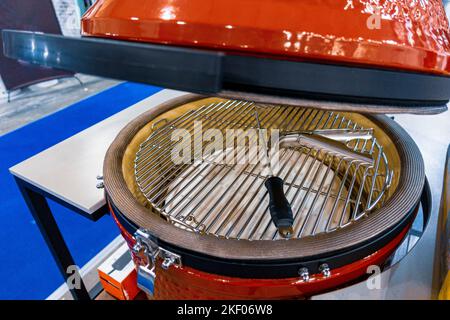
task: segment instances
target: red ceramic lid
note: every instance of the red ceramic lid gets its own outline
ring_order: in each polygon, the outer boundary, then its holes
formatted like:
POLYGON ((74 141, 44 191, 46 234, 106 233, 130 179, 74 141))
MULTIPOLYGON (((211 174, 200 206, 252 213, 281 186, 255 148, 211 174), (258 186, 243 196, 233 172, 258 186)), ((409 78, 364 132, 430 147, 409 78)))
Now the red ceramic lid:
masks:
POLYGON ((292 0, 98 0, 85 15, 82 20, 82 32, 84 36, 90 36, 195 47, 199 47, 249 53, 255 55, 275 56, 298 60, 313 60, 344 64, 354 64, 450 75, 449 57, 450 51, 450 36, 448 23, 441 0, 310 0, 306 1, 292 0))

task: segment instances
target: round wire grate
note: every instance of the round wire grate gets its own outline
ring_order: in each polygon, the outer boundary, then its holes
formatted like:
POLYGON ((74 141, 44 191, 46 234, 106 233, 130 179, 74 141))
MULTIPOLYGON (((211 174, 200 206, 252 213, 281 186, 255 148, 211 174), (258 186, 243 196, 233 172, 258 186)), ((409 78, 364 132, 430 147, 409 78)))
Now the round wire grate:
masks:
POLYGON ((267 174, 257 151, 250 148, 251 143, 258 138, 255 113, 257 107, 261 128, 269 130, 279 130, 280 138, 276 175, 284 180, 286 198, 290 201, 294 216, 294 239, 332 231, 349 225, 383 204, 394 172, 388 168, 388 160, 381 146, 374 137, 367 139, 350 139, 342 152, 336 152, 335 148, 297 144, 283 144, 283 133, 308 132, 321 132, 339 129, 352 133, 371 128, 364 128, 336 112, 287 106, 254 104, 250 102, 228 100, 210 104, 188 112, 166 123, 157 129, 141 144, 135 160, 135 177, 140 190, 154 209, 163 217, 178 227, 194 232, 210 234, 220 237, 253 240, 281 239, 271 219, 268 208, 268 195, 264 185, 267 174), (213 141, 210 137, 219 134, 228 138, 229 131, 233 131, 232 143, 213 141), (183 150, 184 163, 173 162, 174 151, 178 156, 183 150), (202 135, 196 135, 200 125, 202 135))

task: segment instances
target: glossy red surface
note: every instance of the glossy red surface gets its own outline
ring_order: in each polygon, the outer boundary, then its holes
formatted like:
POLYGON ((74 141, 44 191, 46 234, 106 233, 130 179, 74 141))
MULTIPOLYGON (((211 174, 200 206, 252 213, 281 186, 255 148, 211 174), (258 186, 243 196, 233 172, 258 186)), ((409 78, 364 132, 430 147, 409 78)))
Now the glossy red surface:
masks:
MULTIPOLYGON (((368 267, 372 265, 381 265, 400 244, 410 227, 409 225, 383 248, 360 260, 339 268, 332 270, 330 277, 325 277, 320 274, 311 275, 308 282, 302 281, 299 277, 282 279, 247 279, 223 276, 204 272, 188 267, 172 267, 167 270, 163 270, 158 263, 156 271, 155 294, 154 298, 163 300, 172 299, 177 300, 190 299, 299 299, 342 286, 351 281, 367 275, 368 267)), ((110 208, 113 217, 130 248, 134 245, 134 239, 121 225, 110 208)), ((133 257, 136 263, 139 258, 133 257)))
POLYGON ((311 60, 409 70, 431 73, 450 74, 449 56, 450 52, 450 34, 447 20, 441 0, 312 0, 304 1, 280 0, 98 0, 82 19, 82 32, 84 36, 102 37, 194 47, 201 47, 302 60, 311 60))

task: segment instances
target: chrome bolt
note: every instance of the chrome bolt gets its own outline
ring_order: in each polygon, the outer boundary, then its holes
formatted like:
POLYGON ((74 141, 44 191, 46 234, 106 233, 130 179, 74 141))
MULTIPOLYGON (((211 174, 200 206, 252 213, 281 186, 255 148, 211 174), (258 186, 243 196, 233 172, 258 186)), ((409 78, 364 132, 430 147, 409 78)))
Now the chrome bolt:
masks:
POLYGON ((166 257, 163 261, 161 265, 164 270, 167 270, 175 261, 174 259, 170 257, 166 257))
POLYGON ((96 188, 99 189, 103 189, 104 187, 104 183, 103 182, 99 182, 98 184, 97 182, 96 188))
POLYGON ((143 252, 144 248, 144 247, 140 242, 136 242, 132 249, 132 250, 135 254, 139 254, 139 253, 143 252))
POLYGON ((101 175, 97 175, 96 179, 99 180, 103 180, 103 176, 101 175))
POLYGON ((309 275, 309 270, 305 267, 301 268, 300 268, 299 272, 298 272, 300 276, 304 282, 308 282, 310 278, 309 275))
POLYGON ((329 264, 324 263, 319 266, 319 270, 325 278, 326 277, 330 277, 331 273, 331 271, 328 265, 329 264))

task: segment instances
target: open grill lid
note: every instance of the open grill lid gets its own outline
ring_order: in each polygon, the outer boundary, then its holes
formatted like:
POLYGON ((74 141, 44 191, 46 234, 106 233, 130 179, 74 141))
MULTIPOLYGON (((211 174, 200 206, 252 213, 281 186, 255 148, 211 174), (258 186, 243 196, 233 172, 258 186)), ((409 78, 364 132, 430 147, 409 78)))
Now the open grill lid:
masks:
POLYGON ((450 49, 450 35, 447 18, 441 0, 418 1, 404 0, 315 0, 301 1, 279 0, 189 0, 103 0, 96 3, 82 18, 82 35, 88 36, 189 47, 206 48, 229 52, 241 52, 246 54, 304 61, 327 62, 337 64, 347 64, 446 75, 450 75, 450 66, 447 62, 450 49))
POLYGON ((438 113, 446 110, 446 104, 450 99, 450 34, 446 17, 441 1, 435 0, 426 3, 405 1, 383 1, 375 8, 369 0, 337 1, 277 1, 269 0, 223 1, 177 0, 173 1, 153 0, 105 0, 96 2, 82 19, 83 39, 14 31, 3 31, 5 56, 24 61, 55 68, 132 81, 142 82, 180 90, 243 100, 304 106, 325 109, 380 113, 438 113))

